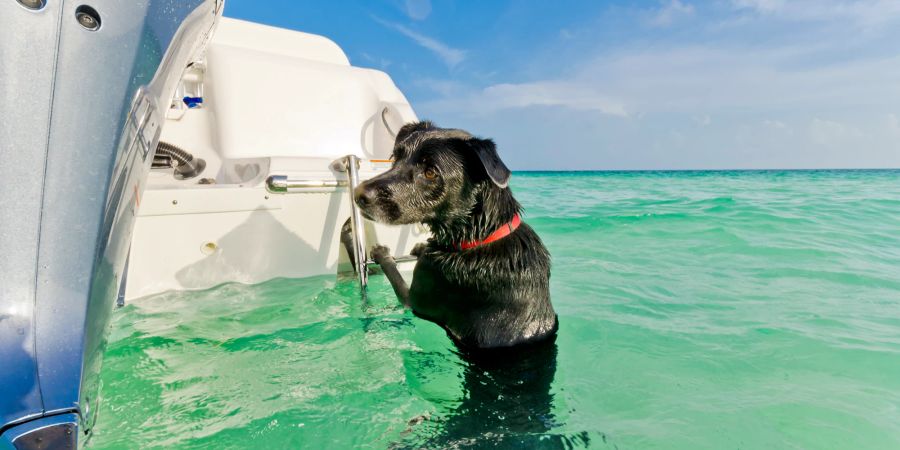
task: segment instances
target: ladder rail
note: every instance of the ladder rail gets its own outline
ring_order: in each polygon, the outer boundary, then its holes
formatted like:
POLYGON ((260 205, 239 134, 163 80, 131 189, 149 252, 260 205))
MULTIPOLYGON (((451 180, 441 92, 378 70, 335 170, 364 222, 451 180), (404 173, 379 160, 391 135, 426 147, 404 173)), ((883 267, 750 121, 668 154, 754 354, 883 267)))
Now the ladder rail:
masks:
MULTIPOLYGON (((365 291, 368 284, 368 266, 376 263, 368 257, 363 217, 354 199, 354 192, 360 183, 359 175, 360 159, 354 155, 347 155, 332 162, 330 167, 336 171, 347 173, 347 180, 327 180, 295 179, 282 175, 271 175, 266 180, 266 188, 268 192, 275 194, 285 194, 299 192, 311 188, 348 188, 348 198, 351 210, 350 225, 350 245, 345 244, 349 253, 352 253, 354 269, 358 276, 361 289, 365 291)), ((395 257, 396 262, 402 262, 417 261, 416 256, 409 255, 395 257)), ((344 232, 344 236, 348 233, 344 232)))
POLYGON ((343 160, 345 166, 347 170, 349 182, 348 196, 351 208, 351 224, 355 262, 355 268, 358 274, 361 289, 365 290, 368 283, 368 269, 367 271, 368 258, 366 252, 366 245, 363 221, 361 213, 354 199, 354 192, 359 183, 359 158, 354 155, 347 155, 343 160))

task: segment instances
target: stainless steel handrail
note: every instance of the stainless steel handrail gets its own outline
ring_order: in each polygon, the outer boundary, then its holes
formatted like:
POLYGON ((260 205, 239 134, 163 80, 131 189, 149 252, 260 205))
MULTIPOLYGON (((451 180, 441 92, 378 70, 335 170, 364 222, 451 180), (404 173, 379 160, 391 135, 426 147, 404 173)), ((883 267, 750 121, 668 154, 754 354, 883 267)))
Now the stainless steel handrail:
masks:
POLYGON ((324 188, 332 188, 345 187, 349 184, 347 180, 326 180, 304 179, 293 179, 283 175, 272 175, 267 178, 265 183, 267 192, 279 194, 290 193, 295 189, 324 188))

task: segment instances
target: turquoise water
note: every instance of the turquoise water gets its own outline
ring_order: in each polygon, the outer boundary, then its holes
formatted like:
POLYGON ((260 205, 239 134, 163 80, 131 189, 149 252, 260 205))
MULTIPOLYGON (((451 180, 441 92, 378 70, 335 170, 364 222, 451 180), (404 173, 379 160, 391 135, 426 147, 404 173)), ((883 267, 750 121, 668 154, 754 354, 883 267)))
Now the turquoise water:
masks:
POLYGON ((104 368, 100 416, 91 448, 427 448, 544 447, 643 449, 808 448, 900 449, 900 172, 893 171, 738 172, 516 173, 512 188, 526 209, 525 220, 538 231, 553 255, 552 298, 560 320, 555 362, 544 392, 523 392, 520 399, 496 399, 485 393, 498 375, 462 360, 441 329, 399 308, 388 284, 379 276, 373 277, 367 301, 362 301, 352 279, 275 280, 252 286, 231 284, 200 292, 166 293, 134 302, 116 312, 104 368), (509 409, 514 403, 530 413, 523 415, 509 409))

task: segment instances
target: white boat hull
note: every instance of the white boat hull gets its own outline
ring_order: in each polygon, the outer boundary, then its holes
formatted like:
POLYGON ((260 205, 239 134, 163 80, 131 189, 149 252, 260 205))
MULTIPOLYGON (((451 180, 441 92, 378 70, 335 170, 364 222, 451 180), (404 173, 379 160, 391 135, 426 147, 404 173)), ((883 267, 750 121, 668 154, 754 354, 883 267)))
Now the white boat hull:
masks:
MULTIPOLYGON (((279 277, 305 277, 354 271, 340 238, 341 227, 352 214, 346 174, 331 168, 332 162, 349 154, 361 159, 359 174, 363 180, 389 169, 394 134, 403 124, 417 119, 409 103, 384 72, 353 67, 338 46, 322 37, 222 18, 202 60, 186 74, 179 92, 185 95, 205 95, 202 108, 187 109, 176 98, 162 127, 160 140, 179 146, 207 163, 202 175, 188 180, 176 180, 171 169, 152 171, 139 201, 124 296, 126 300, 170 290, 203 289, 227 282, 256 283, 279 277), (266 188, 266 178, 275 175, 305 181, 309 187, 320 181, 323 186, 292 189, 290 193, 275 193, 266 188)), ((389 246, 397 256, 408 255, 414 245, 427 239, 427 231, 417 225, 393 227, 366 222, 364 228, 368 248, 377 243, 389 246)))
MULTIPOLYGON (((203 289, 227 282, 256 283, 279 277, 305 277, 353 271, 347 254, 340 241, 340 229, 351 213, 347 188, 320 189, 305 193, 271 194, 262 186, 250 188, 219 186, 209 189, 146 189, 134 230, 126 289, 126 299, 141 297, 168 290, 203 289)), ((427 238, 427 232, 419 226, 392 227, 365 222, 366 242, 387 245, 398 255, 407 255, 415 244, 427 238)))

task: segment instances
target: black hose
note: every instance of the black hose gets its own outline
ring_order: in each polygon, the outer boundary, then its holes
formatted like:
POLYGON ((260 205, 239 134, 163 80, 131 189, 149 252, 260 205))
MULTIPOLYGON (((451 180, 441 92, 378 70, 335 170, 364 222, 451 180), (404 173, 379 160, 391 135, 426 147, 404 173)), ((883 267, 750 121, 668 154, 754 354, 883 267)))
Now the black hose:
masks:
POLYGON ((196 158, 190 153, 175 145, 159 140, 155 155, 168 157, 175 172, 176 179, 190 179, 202 173, 206 165, 205 161, 201 158, 196 158))

